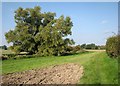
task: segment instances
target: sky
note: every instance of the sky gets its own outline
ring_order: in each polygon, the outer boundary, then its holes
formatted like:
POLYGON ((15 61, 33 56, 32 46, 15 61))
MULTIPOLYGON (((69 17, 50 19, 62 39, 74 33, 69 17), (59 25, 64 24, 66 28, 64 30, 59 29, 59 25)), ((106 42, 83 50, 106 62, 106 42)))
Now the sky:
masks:
POLYGON ((7 43, 4 34, 7 32, 11 29, 14 30, 15 26, 14 17, 14 11, 18 9, 19 7, 26 8, 32 8, 37 5, 38 7, 39 5, 42 9, 42 12, 55 12, 56 14, 56 18, 58 18, 62 15, 71 17, 72 23, 73 21, 73 26, 71 30, 72 30, 72 35, 68 37, 74 40, 76 44, 76 45, 79 44, 87 43, 85 44, 94 43, 98 45, 105 45, 106 41, 107 38, 113 35, 116 35, 113 33, 116 33, 117 35, 118 29, 118 3, 116 2, 73 2, 75 3, 71 2, 3 2, 2 5, 2 45, 7 45, 7 46, 11 45, 7 43))

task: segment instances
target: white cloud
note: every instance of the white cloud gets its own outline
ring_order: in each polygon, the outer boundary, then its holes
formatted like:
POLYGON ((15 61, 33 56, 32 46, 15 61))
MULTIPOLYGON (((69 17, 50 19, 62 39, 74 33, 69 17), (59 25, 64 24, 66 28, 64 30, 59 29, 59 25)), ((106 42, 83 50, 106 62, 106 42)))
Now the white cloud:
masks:
POLYGON ((109 22, 107 20, 103 20, 102 19, 101 24, 105 24, 109 22))

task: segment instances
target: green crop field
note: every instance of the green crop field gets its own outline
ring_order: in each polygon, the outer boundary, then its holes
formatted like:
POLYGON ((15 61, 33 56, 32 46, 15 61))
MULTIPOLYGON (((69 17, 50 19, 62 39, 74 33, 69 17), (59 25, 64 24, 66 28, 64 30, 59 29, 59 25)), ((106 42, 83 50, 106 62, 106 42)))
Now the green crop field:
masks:
POLYGON ((95 52, 91 51, 93 52, 88 52, 74 55, 64 56, 54 57, 56 56, 50 57, 39 57, 33 58, 17 59, 15 60, 11 59, 2 61, 2 73, 5 74, 10 73, 23 71, 32 69, 48 67, 52 65, 68 63, 76 63, 82 65, 84 68, 84 74, 82 78, 81 78, 79 83, 82 84, 118 84, 118 66, 117 59, 113 59, 108 57, 106 53, 104 51, 100 52, 95 52))

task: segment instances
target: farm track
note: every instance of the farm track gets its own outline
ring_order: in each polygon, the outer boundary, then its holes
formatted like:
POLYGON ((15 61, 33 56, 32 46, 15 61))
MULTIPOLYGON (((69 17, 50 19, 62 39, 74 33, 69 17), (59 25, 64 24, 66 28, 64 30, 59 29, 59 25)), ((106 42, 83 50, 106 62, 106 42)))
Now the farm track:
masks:
POLYGON ((37 69, 26 71, 15 73, 13 73, 5 75, 2 76, 2 83, 5 84, 76 84, 80 81, 79 80, 83 75, 83 66, 81 66, 77 64, 72 63, 68 63, 68 64, 57 65, 48 67, 49 68, 37 69))

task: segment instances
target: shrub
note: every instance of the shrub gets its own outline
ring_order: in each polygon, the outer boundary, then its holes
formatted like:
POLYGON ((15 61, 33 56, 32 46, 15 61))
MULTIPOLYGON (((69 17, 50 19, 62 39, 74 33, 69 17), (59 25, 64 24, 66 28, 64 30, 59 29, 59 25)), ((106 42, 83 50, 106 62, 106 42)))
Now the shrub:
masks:
POLYGON ((16 56, 16 54, 3 54, 3 56, 5 56, 9 58, 12 58, 16 56))
POLYGON ((107 40, 106 45, 106 50, 107 54, 111 57, 118 57, 120 54, 120 36, 111 36, 113 37, 109 37, 107 40))
POLYGON ((81 48, 80 45, 75 45, 77 46, 66 46, 65 50, 64 51, 61 55, 63 56, 77 54, 75 53, 81 52, 81 48))
POLYGON ((2 60, 7 60, 9 58, 7 56, 1 55, 0 58, 2 60))

